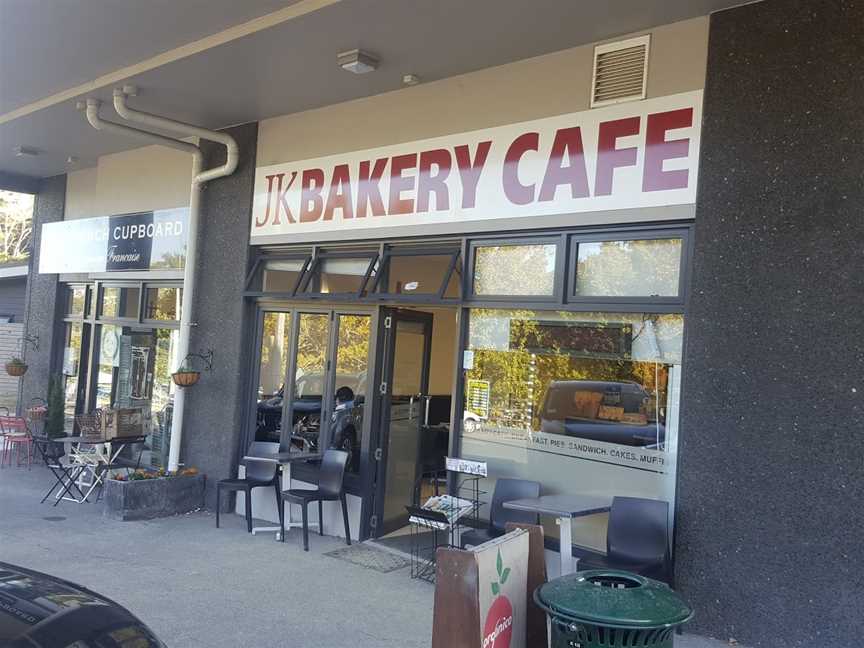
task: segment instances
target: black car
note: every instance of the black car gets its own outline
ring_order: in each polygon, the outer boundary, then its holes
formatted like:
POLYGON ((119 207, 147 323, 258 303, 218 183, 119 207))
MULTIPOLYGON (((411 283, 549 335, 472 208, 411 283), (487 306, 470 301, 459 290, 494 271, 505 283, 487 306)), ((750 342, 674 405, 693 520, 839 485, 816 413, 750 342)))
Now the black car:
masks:
MULTIPOLYGON (((322 397, 324 377, 320 374, 307 374, 297 379, 292 411, 291 442, 310 452, 319 452, 319 439, 321 427, 322 397)), ((330 445, 348 452, 352 463, 359 458, 359 431, 362 426, 365 398, 358 394, 352 401, 334 409, 328 424, 331 435, 330 445)), ((257 407, 257 440, 280 441, 284 393, 284 384, 273 397, 259 400, 257 407)), ((340 374, 336 375, 336 386, 349 389, 354 393, 365 391, 365 374, 340 374)))
POLYGON ((663 449, 665 442, 665 426, 660 418, 652 396, 644 386, 632 381, 614 381, 564 380, 550 382, 540 412, 541 428, 543 432, 623 445, 644 447, 651 449, 663 449), (604 408, 615 413, 615 417, 607 417, 603 415, 604 408))
POLYGON ((111 600, 79 585, 42 573, 0 562, 0 646, 10 648, 165 648, 164 644, 138 619, 128 610, 111 600))

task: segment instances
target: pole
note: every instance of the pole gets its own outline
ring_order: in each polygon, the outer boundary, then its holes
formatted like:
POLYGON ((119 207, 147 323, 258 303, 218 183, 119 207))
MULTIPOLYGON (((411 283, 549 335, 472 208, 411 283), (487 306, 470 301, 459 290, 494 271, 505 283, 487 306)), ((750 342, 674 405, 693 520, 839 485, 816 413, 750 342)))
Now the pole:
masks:
MULTIPOLYGON (((199 151, 193 157, 192 181, 190 195, 186 256, 184 264, 184 277, 181 307, 180 332, 174 370, 179 369, 189 352, 191 331, 195 325, 192 315, 195 293, 197 255, 201 185, 198 179, 202 165, 202 155, 199 151)), ((182 438, 185 407, 186 388, 178 387, 175 392, 169 449, 168 472, 178 471, 182 438)))

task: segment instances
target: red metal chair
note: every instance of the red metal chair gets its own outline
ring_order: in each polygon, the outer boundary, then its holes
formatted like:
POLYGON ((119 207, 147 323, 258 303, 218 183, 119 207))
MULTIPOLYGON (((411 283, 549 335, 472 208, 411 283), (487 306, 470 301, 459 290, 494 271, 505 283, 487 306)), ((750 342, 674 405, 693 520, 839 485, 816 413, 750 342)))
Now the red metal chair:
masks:
POLYGON ((15 461, 14 465, 22 465, 22 452, 26 460, 26 464, 29 470, 32 463, 32 439, 25 419, 21 417, 5 415, 0 417, 0 433, 3 439, 2 454, 0 454, 0 468, 7 463, 11 467, 14 452, 15 461))

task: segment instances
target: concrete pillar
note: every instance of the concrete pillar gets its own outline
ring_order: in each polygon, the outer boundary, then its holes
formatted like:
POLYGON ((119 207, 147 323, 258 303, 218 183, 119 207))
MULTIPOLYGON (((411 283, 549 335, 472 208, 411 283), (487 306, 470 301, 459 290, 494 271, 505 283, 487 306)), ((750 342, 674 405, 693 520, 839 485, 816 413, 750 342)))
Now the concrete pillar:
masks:
POLYGON ((713 14, 711 20, 697 208, 694 269, 686 327, 679 468, 676 571, 679 588, 697 611, 692 630, 726 639, 732 636, 745 645, 844 647, 859 645, 864 631, 864 571, 861 567, 861 539, 864 535, 864 348, 860 329, 864 320, 864 232, 862 164, 864 157, 864 85, 862 81, 864 6, 860 3, 769 0, 713 14))
POLYGON ((42 225, 63 220, 64 216, 67 178, 65 174, 44 179, 40 183, 34 206, 32 247, 25 303, 25 334, 38 337, 38 350, 28 345, 26 352, 26 359, 29 366, 28 372, 21 380, 19 408, 25 407, 33 397, 46 398, 51 369, 52 355, 56 346, 55 336, 59 305, 58 292, 58 274, 37 274, 39 259, 39 245, 42 225))

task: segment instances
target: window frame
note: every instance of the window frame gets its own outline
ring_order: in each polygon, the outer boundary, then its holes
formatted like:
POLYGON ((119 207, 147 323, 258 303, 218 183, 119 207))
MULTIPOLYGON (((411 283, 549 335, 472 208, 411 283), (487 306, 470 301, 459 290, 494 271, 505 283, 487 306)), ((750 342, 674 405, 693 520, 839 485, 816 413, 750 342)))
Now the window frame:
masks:
POLYGON ((464 301, 474 307, 483 304, 497 305, 502 303, 543 304, 559 304, 563 301, 565 278, 563 273, 566 267, 566 234, 539 234, 535 236, 489 238, 487 237, 468 240, 468 254, 466 270, 463 274, 463 289, 464 301), (487 247, 517 247, 531 245, 555 245, 556 251, 552 295, 479 295, 474 293, 474 289, 477 249, 487 247))
POLYGON ((461 258, 461 247, 448 247, 439 248, 431 247, 403 248, 386 248, 381 258, 381 262, 373 284, 368 294, 377 300, 419 303, 427 303, 431 300, 439 301, 445 304, 458 304, 462 301, 463 287, 463 281, 458 282, 459 297, 448 297, 444 296, 461 258), (392 293, 380 290, 382 283, 386 289, 389 282, 390 262, 393 257, 419 257, 430 256, 451 257, 443 279, 437 291, 413 294, 399 293, 392 293))
POLYGON ((141 308, 141 315, 139 319, 140 323, 157 328, 173 328, 172 324, 178 326, 182 315, 183 286, 182 282, 178 283, 162 282, 144 282, 141 289, 143 296, 141 308), (177 289, 181 291, 181 312, 178 312, 178 319, 168 320, 164 320, 148 318, 146 316, 149 301, 147 294, 150 289, 177 289))
POLYGON ((578 310, 586 310, 589 305, 595 305, 603 309, 609 306, 625 306, 642 309, 648 306, 683 307, 686 301, 691 254, 691 230, 687 227, 665 227, 667 228, 633 229, 617 232, 613 230, 586 234, 576 233, 568 235, 568 255, 566 281, 567 287, 565 303, 574 306, 579 306, 578 310), (578 244, 585 243, 652 240, 667 240, 670 239, 681 239, 681 251, 678 284, 678 296, 584 296, 576 293, 578 265, 578 244))
POLYGON ((360 300, 364 299, 364 292, 367 299, 371 292, 366 288, 375 274, 375 268, 381 257, 380 250, 343 250, 336 251, 322 251, 312 256, 294 291, 293 297, 311 301, 333 301, 360 300), (357 291, 336 293, 310 292, 309 288, 311 283, 315 278, 323 261, 329 259, 368 259, 368 264, 359 289, 357 291))
MULTIPOLYGON (((105 281, 97 284, 98 289, 94 317, 98 322, 117 323, 141 323, 144 305, 145 285, 141 282, 105 281), (104 289, 137 289, 139 292, 138 296, 137 313, 136 317, 124 317, 108 315, 108 316, 102 314, 102 310, 104 302, 104 289)), ((118 300, 118 309, 119 311, 120 305, 118 300)))

